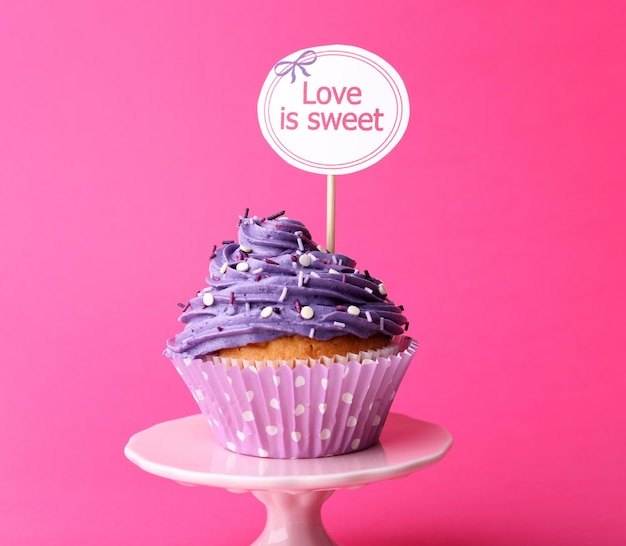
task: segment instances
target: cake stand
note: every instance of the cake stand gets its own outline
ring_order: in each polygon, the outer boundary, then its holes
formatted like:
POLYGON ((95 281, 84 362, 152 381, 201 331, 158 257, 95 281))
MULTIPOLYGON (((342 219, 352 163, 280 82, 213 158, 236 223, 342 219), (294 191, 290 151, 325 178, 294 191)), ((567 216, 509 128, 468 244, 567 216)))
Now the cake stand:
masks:
POLYGON ((233 453, 218 445, 203 415, 195 415, 158 424, 132 436, 124 450, 126 457, 145 471, 187 485, 198 485, 219 487, 238 493, 250 492, 265 505, 267 512, 266 524, 262 533, 252 546, 336 546, 326 532, 321 519, 321 509, 324 502, 338 489, 357 488, 378 481, 405 476, 440 460, 452 445, 452 437, 443 427, 401 414, 390 413, 379 442, 370 448, 351 454, 313 459, 274 459, 253 457, 233 453))

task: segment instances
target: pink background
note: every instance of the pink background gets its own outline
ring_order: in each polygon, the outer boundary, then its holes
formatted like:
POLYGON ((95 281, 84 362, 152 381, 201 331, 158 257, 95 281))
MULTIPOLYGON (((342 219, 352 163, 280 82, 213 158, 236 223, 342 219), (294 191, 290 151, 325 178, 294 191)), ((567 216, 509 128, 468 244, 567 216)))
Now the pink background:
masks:
POLYGON ((262 216, 284 208, 324 240, 325 188, 323 177, 299 171, 283 162, 263 140, 256 119, 257 93, 273 63, 288 53, 311 45, 343 43, 364 47, 387 59, 403 76, 411 97, 412 119, 398 148, 370 169, 338 179, 337 246, 386 281, 392 298, 405 306, 421 349, 397 397, 394 410, 445 425, 455 437, 455 447, 442 463, 404 479, 336 493, 325 505, 324 519, 331 534, 345 545, 568 545, 625 545, 625 252, 626 248, 624 10, 620 1, 389 1, 245 2, 4 1, 0 8, 0 287, 3 376, 0 388, 0 543, 25 545, 142 544, 161 545, 248 544, 260 533, 265 512, 255 498, 210 488, 186 488, 143 472, 126 460, 122 449, 131 434, 158 422, 197 412, 193 400, 162 353, 165 339, 178 330, 178 306, 203 285, 211 244, 235 236, 236 218, 247 207, 262 216))

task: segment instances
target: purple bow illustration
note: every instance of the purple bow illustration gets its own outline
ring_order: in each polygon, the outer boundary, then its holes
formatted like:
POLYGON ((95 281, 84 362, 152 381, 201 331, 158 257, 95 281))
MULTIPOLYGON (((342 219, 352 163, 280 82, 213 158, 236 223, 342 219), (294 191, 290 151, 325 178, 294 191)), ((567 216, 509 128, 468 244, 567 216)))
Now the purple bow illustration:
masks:
POLYGON ((294 83, 296 79, 296 67, 299 68, 304 76, 309 77, 310 75, 306 70, 304 66, 312 65, 316 61, 317 57, 316 53, 312 50, 306 50, 294 61, 282 61, 276 64, 274 68, 275 74, 281 77, 291 73, 291 83, 294 83), (312 57, 306 60, 306 58, 312 55, 312 57))

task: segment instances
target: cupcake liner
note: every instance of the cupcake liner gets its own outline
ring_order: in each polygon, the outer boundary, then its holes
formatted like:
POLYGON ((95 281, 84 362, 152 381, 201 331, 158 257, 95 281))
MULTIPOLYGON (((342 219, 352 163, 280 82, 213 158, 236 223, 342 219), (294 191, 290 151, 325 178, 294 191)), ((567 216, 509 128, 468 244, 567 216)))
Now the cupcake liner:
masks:
POLYGON ((417 347, 415 340, 405 337, 399 340, 398 353, 371 359, 370 355, 342 362, 289 365, 269 362, 259 368, 241 363, 216 363, 212 360, 192 359, 176 357, 172 360, 206 418, 218 442, 230 451, 253 456, 277 458, 311 458, 343 454, 367 448, 378 440, 396 392, 417 347))

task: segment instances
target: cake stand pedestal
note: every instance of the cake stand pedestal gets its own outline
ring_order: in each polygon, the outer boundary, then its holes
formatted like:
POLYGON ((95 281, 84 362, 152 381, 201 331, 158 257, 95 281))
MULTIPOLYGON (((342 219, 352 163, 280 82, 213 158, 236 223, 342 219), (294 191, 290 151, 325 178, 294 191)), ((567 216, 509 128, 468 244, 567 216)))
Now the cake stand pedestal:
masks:
POLYGON ((128 459, 147 472, 188 485, 214 486, 238 493, 250 492, 265 505, 267 512, 266 524, 262 533, 252 546, 336 546, 326 532, 321 517, 321 509, 324 502, 338 489, 357 488, 378 481, 405 476, 440 460, 452 445, 452 437, 443 427, 392 412, 388 417, 379 442, 370 448, 351 454, 314 459, 274 459, 253 457, 233 453, 219 446, 202 414, 160 423, 131 437, 124 451, 128 459))

